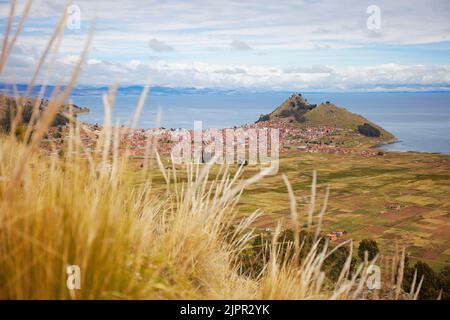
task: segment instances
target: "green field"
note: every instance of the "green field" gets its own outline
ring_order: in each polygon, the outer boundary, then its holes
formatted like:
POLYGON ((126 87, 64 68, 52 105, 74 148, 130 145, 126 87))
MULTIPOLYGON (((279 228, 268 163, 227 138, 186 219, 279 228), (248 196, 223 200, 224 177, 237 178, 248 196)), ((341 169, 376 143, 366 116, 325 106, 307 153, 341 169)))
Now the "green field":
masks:
MULTIPOLYGON (((238 208, 243 216, 260 209, 262 214, 254 226, 261 229, 273 229, 281 220, 285 228, 290 228, 289 196, 281 175, 286 174, 296 194, 299 209, 306 222, 313 171, 317 170, 317 187, 316 212, 320 210, 323 202, 326 186, 330 187, 329 200, 322 227, 323 234, 333 231, 346 231, 347 234, 339 238, 337 242, 349 239, 357 241, 367 238, 376 240, 382 254, 389 256, 393 255, 397 247, 399 251, 404 245, 412 260, 421 259, 438 269, 450 263, 450 156, 434 154, 385 152, 383 156, 363 157, 356 155, 330 154, 310 154, 292 150, 287 154, 282 155, 278 174, 266 177, 257 183, 247 187, 241 198, 238 208)), ((259 167, 246 166, 244 170, 244 177, 249 177, 259 172, 259 167)), ((164 184, 162 177, 155 176, 157 184, 164 184)), ((217 168, 212 168, 211 177, 215 176, 217 168)), ((178 172, 178 178, 184 176, 178 172)))
POLYGON ((367 158, 352 155, 306 154, 296 152, 281 159, 279 174, 265 179, 247 189, 242 198, 240 207, 243 212, 250 212, 260 207, 265 212, 256 225, 262 228, 272 228, 281 218, 288 228, 289 220, 289 202, 281 174, 286 174, 295 190, 300 209, 306 214, 309 198, 313 170, 317 170, 318 185, 317 196, 317 204, 321 205, 327 185, 330 185, 330 198, 323 225, 324 233, 332 231, 343 230, 348 232, 342 239, 351 238, 357 241, 366 238, 377 239, 382 253, 389 255, 393 253, 397 244, 400 249, 404 245, 412 258, 420 258, 437 267, 450 263, 450 156, 414 153, 387 153, 383 156, 367 158))

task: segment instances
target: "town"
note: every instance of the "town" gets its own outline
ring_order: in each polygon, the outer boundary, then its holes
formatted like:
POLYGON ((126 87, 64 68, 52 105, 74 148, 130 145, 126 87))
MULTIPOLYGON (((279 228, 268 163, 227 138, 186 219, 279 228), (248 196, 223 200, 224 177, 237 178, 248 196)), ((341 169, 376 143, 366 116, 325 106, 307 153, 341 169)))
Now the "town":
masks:
MULTIPOLYGON (((216 153, 231 150, 239 155, 240 150, 254 150, 254 146, 258 146, 260 155, 262 150, 261 143, 267 142, 267 152, 272 153, 272 142, 270 132, 278 131, 278 149, 281 154, 289 153, 293 149, 307 153, 350 154, 359 155, 363 157, 371 157, 383 154, 379 150, 351 147, 346 147, 342 141, 342 136, 346 134, 356 134, 348 130, 329 126, 316 126, 300 127, 283 121, 275 122, 264 121, 233 128, 213 129, 202 130, 202 160, 211 159, 216 153), (261 134, 267 134, 266 140, 261 140, 261 134), (254 141, 258 132, 258 141, 254 141), (230 142, 230 133, 234 139, 230 142), (232 149, 227 145, 232 144, 232 149)), ((120 138, 119 150, 127 150, 130 156, 138 158, 146 157, 150 149, 155 148, 161 156, 170 156, 180 142, 188 140, 189 145, 193 148, 196 134, 192 129, 157 128, 145 129, 131 129, 125 126, 111 128, 115 133, 116 129, 120 138)), ((63 149, 64 143, 70 132, 68 124, 50 128, 42 145, 44 152, 48 153, 59 152, 63 149)), ((94 150, 102 132, 102 127, 97 124, 80 123, 81 129, 80 133, 83 146, 88 151, 94 150)))

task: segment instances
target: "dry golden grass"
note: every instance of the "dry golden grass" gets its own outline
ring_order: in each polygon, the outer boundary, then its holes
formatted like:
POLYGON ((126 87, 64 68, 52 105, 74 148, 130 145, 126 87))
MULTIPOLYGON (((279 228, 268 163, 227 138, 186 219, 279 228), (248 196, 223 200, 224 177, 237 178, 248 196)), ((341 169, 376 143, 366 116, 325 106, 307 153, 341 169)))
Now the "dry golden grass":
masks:
MULTIPOLYGON (((0 136, 0 299, 243 299, 351 299, 368 297, 365 283, 371 261, 361 265, 355 274, 349 275, 350 255, 337 283, 328 283, 322 270, 325 258, 333 251, 327 246, 319 250, 319 228, 316 243, 300 264, 296 258, 303 247, 297 237, 291 247, 294 253, 292 260, 281 260, 278 245, 274 241, 263 274, 247 277, 240 274, 237 257, 252 237, 250 226, 258 212, 236 225, 237 210, 236 205, 244 188, 264 177, 265 171, 247 180, 241 179, 241 172, 231 175, 226 167, 221 168, 214 180, 209 178, 210 166, 186 165, 187 181, 180 183, 177 179, 177 169, 166 170, 150 142, 147 149, 149 158, 156 159, 145 164, 142 173, 145 183, 137 185, 130 182, 128 175, 130 164, 127 152, 119 152, 120 133, 110 123, 110 110, 114 102, 115 86, 105 97, 105 124, 95 151, 85 150, 79 135, 84 126, 74 121, 70 122, 70 135, 66 138, 64 155, 43 156, 38 150, 41 139, 73 86, 89 46, 89 38, 71 79, 63 91, 54 91, 50 104, 42 115, 34 115, 35 123, 31 122, 27 131, 31 138, 28 143, 17 141, 13 133, 0 136), (81 272, 81 290, 69 290, 66 285, 68 265, 79 265, 81 272), (167 191, 164 195, 154 190, 151 177, 154 170, 160 170, 167 185, 167 191)), ((291 205, 291 218, 297 229, 301 224, 292 189, 285 178, 291 205)), ((59 23, 42 59, 56 42, 65 23, 59 23)), ((6 34, 2 52, 2 70, 12 44, 6 34)), ((321 219, 324 209, 314 218, 314 200, 307 215, 309 224, 315 219, 321 219)), ((137 116, 147 93, 145 89, 136 112, 137 116)), ((401 274, 401 263, 392 267, 401 274)), ((398 294, 394 297, 400 297, 400 287, 397 282, 398 294)), ((413 293, 401 297, 414 297, 413 293)))
POLYGON ((236 196, 229 196, 232 184, 215 185, 205 190, 203 180, 195 179, 165 197, 153 192, 150 182, 138 187, 129 183, 126 174, 126 162, 119 158, 112 166, 104 166, 100 158, 83 159, 74 157, 45 159, 33 153, 26 163, 21 183, 10 183, 25 146, 2 136, 0 154, 0 174, 2 178, 0 185, 0 257, 0 288, 0 298, 14 299, 67 298, 164 298, 237 297, 241 294, 252 295, 248 292, 227 287, 241 283, 247 286, 245 279, 228 280, 234 276, 230 263, 233 248, 222 239, 224 230, 231 222, 236 196), (82 271, 82 290, 72 291, 66 289, 66 265, 79 265, 82 271), (208 194, 217 195, 215 200, 206 200, 208 194), (230 198, 224 203, 225 196, 230 198))
MULTIPOLYGON (((231 236, 229 230, 236 220, 236 206, 243 188, 249 182, 227 173, 226 167, 212 182, 207 180, 209 167, 199 168, 191 165, 187 167, 189 181, 178 184, 174 170, 164 173, 170 185, 166 194, 154 191, 151 179, 141 185, 131 184, 128 174, 130 165, 125 156, 109 157, 105 160, 84 150, 76 133, 80 131, 80 124, 75 124, 68 145, 72 151, 62 158, 55 155, 48 158, 34 152, 25 163, 21 180, 11 183, 26 146, 6 136, 1 137, 0 152, 0 299, 98 299, 111 298, 134 299, 241 299, 297 299, 358 298, 364 296, 368 264, 362 266, 353 277, 349 277, 348 264, 343 268, 341 278, 335 285, 327 282, 322 269, 325 259, 333 249, 326 247, 319 251, 316 244, 299 266, 295 259, 281 262, 276 243, 261 277, 245 277, 239 274, 236 258, 251 237, 249 226, 258 213, 241 222, 231 236), (81 290, 68 290, 66 286, 66 269, 67 265, 79 265, 81 269, 81 290)), ((295 242, 291 246, 298 256, 303 245, 295 242)), ((292 217, 298 219, 297 212, 293 210, 292 217)), ((141 172, 148 175, 152 169, 141 172)))

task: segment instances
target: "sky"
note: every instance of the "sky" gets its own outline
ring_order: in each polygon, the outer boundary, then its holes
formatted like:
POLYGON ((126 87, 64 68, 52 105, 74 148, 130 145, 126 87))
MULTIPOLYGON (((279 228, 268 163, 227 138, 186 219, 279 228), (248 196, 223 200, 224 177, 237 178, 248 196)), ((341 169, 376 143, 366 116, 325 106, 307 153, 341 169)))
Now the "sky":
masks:
MULTIPOLYGON (((136 0, 130 1, 80 0, 72 2, 63 38, 57 52, 53 72, 48 79, 49 84, 64 83, 72 72, 95 20, 95 29, 89 53, 77 83, 80 86, 108 86, 117 81, 122 85, 142 85, 146 83, 159 86, 263 90, 340 91, 397 91, 450 90, 450 0, 407 1, 349 0, 337 1, 313 0, 295 1, 216 1, 168 1, 136 0)), ((27 83, 66 5, 62 0, 35 0, 21 35, 12 51, 0 82, 27 83)), ((9 1, 0 1, 0 22, 4 30, 10 8, 9 1)), ((15 26, 26 1, 17 1, 15 26)), ((40 76, 39 81, 44 82, 46 77, 40 76)))

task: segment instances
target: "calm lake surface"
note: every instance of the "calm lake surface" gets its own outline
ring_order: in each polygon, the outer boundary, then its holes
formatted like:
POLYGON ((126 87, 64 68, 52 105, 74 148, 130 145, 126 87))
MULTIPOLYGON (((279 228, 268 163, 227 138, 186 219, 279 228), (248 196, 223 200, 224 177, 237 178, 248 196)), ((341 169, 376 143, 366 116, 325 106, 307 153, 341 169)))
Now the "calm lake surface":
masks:
MULTIPOLYGON (((400 141, 394 144, 381 147, 386 150, 399 151, 412 151, 450 153, 450 93, 307 93, 303 96, 311 103, 318 103, 329 101, 367 118, 394 134, 400 141)), ((154 127, 158 108, 160 108, 162 117, 160 125, 167 128, 193 128, 194 120, 202 120, 204 128, 221 128, 237 126, 247 123, 252 123, 258 119, 259 115, 271 112, 288 97, 289 93, 248 93, 231 95, 219 94, 198 94, 149 96, 141 114, 138 127, 143 128, 154 127)), ((101 96, 73 96, 74 104, 90 108, 91 112, 78 118, 82 121, 101 124, 103 120, 103 107, 101 96)), ((135 95, 116 96, 113 115, 114 122, 127 123, 132 115, 139 97, 135 95)))

